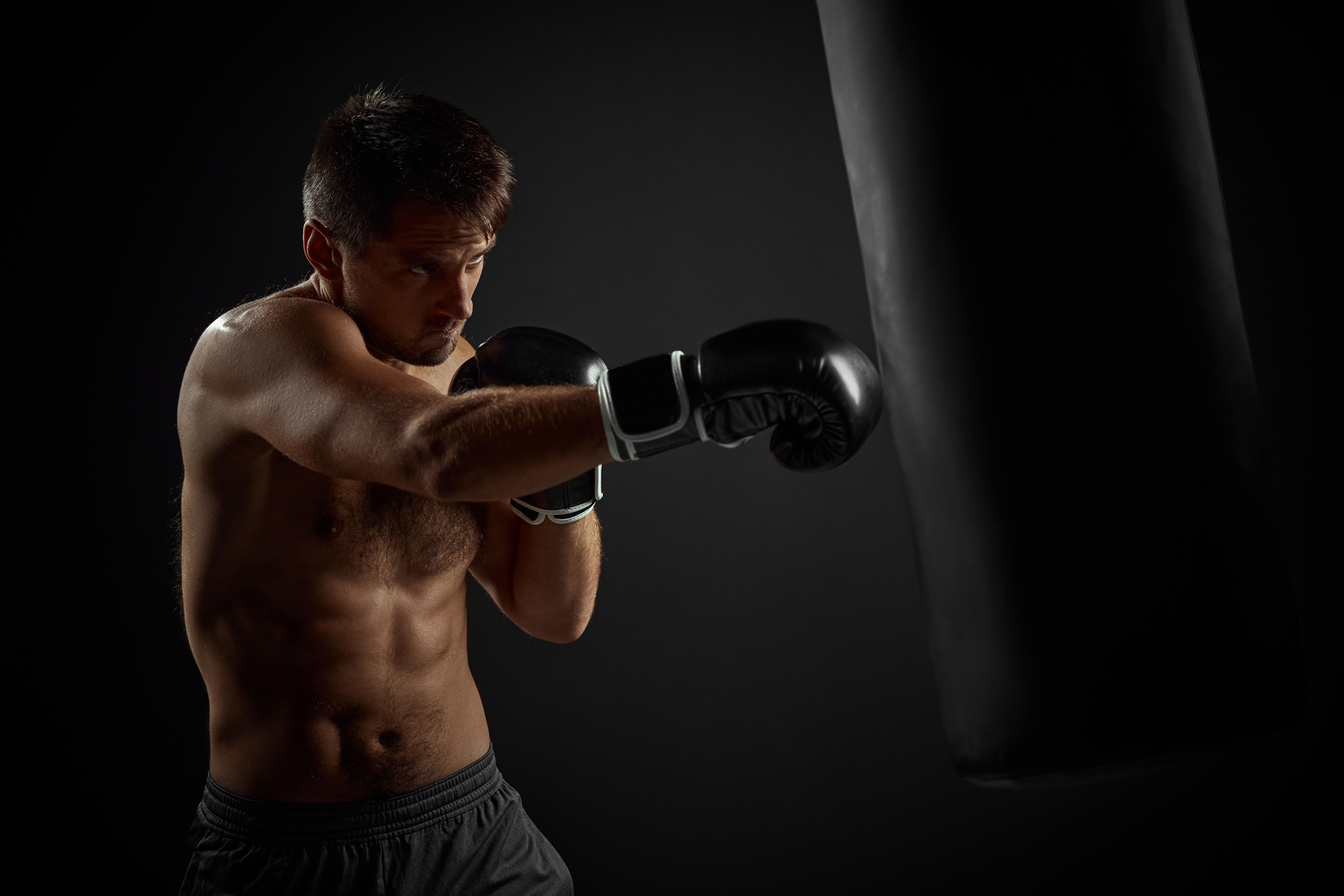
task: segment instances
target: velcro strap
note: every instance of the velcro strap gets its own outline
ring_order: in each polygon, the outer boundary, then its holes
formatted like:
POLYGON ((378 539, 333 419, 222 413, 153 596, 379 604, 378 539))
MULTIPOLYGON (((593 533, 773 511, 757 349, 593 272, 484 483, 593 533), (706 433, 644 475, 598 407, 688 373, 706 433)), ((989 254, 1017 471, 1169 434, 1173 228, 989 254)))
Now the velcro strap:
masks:
POLYGON ((535 507, 519 499, 512 499, 510 503, 515 514, 531 525, 539 525, 548 520, 560 524, 568 524, 578 521, 590 514, 595 507, 595 501, 579 507, 553 510, 546 510, 535 507))
POLYGON ((603 372, 598 384, 599 399, 611 454, 617 460, 634 460, 651 452, 642 448, 637 451, 635 445, 644 445, 656 451, 672 446, 647 445, 680 434, 679 444, 705 438, 692 417, 692 400, 685 367, 695 368, 695 358, 677 350, 667 355, 656 356, 603 372))
POLYGON ((655 356, 610 370, 609 385, 619 435, 629 438, 651 437, 679 429, 685 422, 688 409, 683 389, 680 385, 679 351, 669 355, 655 356))

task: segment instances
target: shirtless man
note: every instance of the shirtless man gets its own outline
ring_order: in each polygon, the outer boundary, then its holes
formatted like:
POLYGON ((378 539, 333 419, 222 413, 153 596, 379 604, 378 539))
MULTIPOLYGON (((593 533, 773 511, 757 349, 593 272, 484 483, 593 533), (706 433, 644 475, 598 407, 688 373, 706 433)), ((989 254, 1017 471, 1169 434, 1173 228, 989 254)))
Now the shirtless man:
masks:
POLYGON ((304 283, 223 314, 201 337, 186 370, 177 413, 185 472, 182 499, 184 604, 189 641, 207 688, 210 708, 210 775, 193 833, 195 849, 182 892, 571 893, 568 870, 496 771, 485 714, 467 662, 466 575, 473 575, 510 619, 532 636, 565 643, 582 634, 593 610, 601 558, 594 469, 696 441, 736 442, 777 423, 775 455, 795 468, 826 468, 852 455, 875 424, 881 406, 875 372, 862 354, 822 327, 782 321, 724 334, 697 359, 676 352, 603 373, 597 387, 574 369, 606 369, 581 346, 506 330, 477 354, 461 336, 488 253, 512 204, 509 160, 475 121, 438 99, 376 92, 351 99, 324 124, 305 178, 303 248, 314 274, 304 283), (538 517, 532 505, 560 511, 538 517))

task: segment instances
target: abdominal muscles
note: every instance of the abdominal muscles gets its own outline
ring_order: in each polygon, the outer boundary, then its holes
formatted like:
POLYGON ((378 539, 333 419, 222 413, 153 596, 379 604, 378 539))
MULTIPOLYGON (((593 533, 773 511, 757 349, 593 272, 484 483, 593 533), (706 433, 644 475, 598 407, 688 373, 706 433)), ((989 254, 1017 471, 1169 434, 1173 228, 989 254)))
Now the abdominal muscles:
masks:
POLYGON ((221 574, 188 612, 193 644, 211 697, 211 771, 220 785, 250 797, 295 801, 344 801, 412 790, 449 774, 483 754, 489 743, 483 711, 467 663, 466 570, 482 538, 478 517, 470 505, 444 504, 384 486, 331 480, 298 514, 285 511, 262 524, 241 548, 248 562, 222 564, 221 574))

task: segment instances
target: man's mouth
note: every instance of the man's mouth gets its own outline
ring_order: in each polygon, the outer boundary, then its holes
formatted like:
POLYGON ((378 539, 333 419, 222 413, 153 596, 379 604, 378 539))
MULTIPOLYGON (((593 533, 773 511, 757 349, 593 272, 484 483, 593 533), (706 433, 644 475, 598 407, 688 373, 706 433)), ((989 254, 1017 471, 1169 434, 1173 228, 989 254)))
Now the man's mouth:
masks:
POLYGON ((455 335, 459 335, 464 321, 452 319, 436 319, 430 321, 426 331, 434 334, 455 335))

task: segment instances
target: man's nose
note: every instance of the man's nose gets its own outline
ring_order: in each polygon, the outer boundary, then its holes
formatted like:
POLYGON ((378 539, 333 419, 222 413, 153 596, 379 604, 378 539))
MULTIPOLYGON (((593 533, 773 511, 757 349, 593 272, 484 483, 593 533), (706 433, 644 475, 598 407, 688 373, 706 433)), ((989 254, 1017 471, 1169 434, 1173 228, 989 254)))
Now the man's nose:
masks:
POLYGON ((474 290, 474 283, 471 277, 464 274, 450 275, 444 279, 443 288, 436 300, 438 309, 458 320, 466 320, 471 316, 473 309, 472 297, 474 290))

